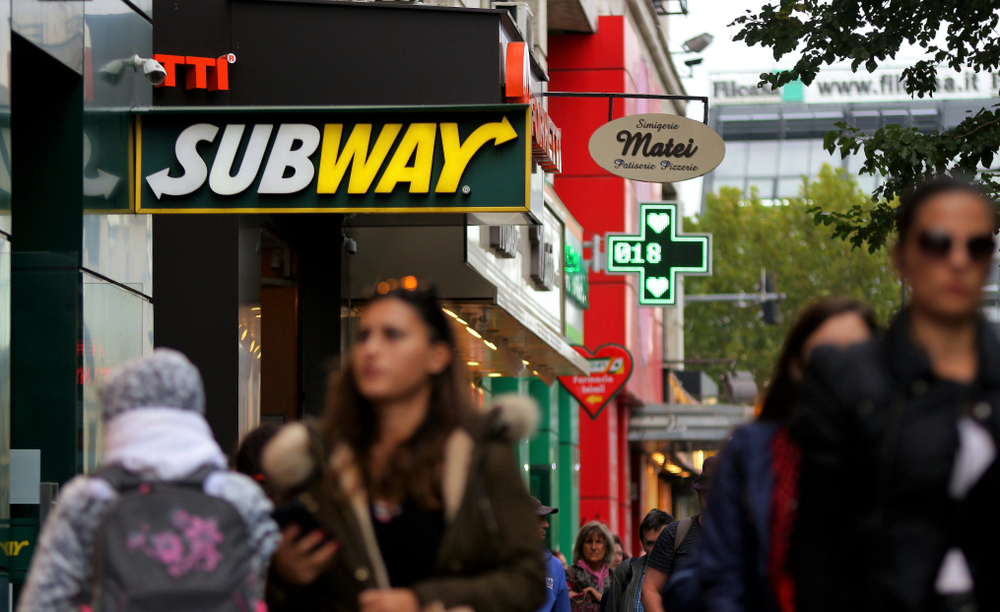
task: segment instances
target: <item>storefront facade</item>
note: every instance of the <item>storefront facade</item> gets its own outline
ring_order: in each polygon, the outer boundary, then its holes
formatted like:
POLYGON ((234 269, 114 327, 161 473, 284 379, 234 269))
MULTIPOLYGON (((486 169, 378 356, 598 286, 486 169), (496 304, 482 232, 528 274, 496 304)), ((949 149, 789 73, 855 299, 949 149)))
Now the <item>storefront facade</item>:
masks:
MULTIPOLYGON (((350 349, 358 309, 373 292, 411 277, 433 282, 452 316, 474 395, 481 403, 507 390, 533 395, 543 408, 542 433, 520 449, 526 481, 543 502, 565 507, 563 532, 573 535, 578 487, 577 407, 558 395, 555 376, 582 373, 587 365, 570 344, 582 341, 586 289, 576 264, 572 296, 566 293, 566 254, 582 254, 583 230, 554 193, 550 176, 559 166, 559 130, 544 114, 545 71, 506 11, 377 4, 192 0, 148 3, 138 8, 117 0, 100 0, 74 14, 61 3, 24 2, 79 35, 56 45, 13 15, 12 68, 6 75, 3 168, 0 185, 0 496, 5 543, 21 518, 32 530, 16 561, 6 545, 0 572, 15 584, 22 581, 45 504, 44 492, 97 465, 102 454, 98 391, 110 370, 161 345, 183 350, 202 370, 208 400, 207 417, 222 448, 233 451, 241 435, 263 421, 282 422, 322 412, 328 377, 350 349), (23 86, 11 108, 10 81, 39 70, 60 75, 39 92, 23 86), (125 60, 156 57, 167 71, 156 89, 125 60), (11 140, 25 142, 12 171, 11 140)), ((553 545, 564 539, 555 525, 553 545)))
POLYGON ((37 523, 55 486, 95 466, 99 458, 98 390, 109 370, 152 349, 151 217, 131 214, 129 196, 130 108, 152 104, 152 85, 125 62, 135 55, 148 58, 152 52, 152 5, 147 1, 96 0, 91 2, 57 3, 16 0, 0 5, 0 52, 8 59, 0 68, 0 415, 0 607, 6 607, 24 576, 37 540, 37 523))
MULTIPOLYGON (((654 449, 629 443, 629 421, 634 405, 674 400, 664 385, 664 360, 669 358, 666 344, 683 345, 674 336, 681 332, 682 312, 678 309, 640 308, 635 277, 590 272, 590 306, 583 319, 588 348, 610 343, 625 345, 633 357, 634 371, 625 388, 595 419, 581 412, 579 428, 581 455, 580 521, 599 520, 607 523, 632 554, 641 554, 635 529, 649 508, 671 509, 670 489, 662 478, 662 465, 653 461, 654 449)), ((684 94, 662 36, 660 19, 644 3, 626 3, 620 14, 599 17, 595 34, 551 35, 549 39, 550 90, 566 92, 603 92, 653 94, 684 94)), ((638 227, 639 203, 667 200, 675 195, 670 185, 638 182, 611 175, 596 164, 589 154, 588 142, 593 132, 609 120, 607 99, 552 98, 549 110, 557 124, 563 125, 564 161, 562 173, 554 178, 555 187, 568 208, 586 230, 587 239, 610 232, 634 232, 638 227)), ((615 101, 611 118, 649 112, 685 114, 680 102, 632 99, 615 101)))

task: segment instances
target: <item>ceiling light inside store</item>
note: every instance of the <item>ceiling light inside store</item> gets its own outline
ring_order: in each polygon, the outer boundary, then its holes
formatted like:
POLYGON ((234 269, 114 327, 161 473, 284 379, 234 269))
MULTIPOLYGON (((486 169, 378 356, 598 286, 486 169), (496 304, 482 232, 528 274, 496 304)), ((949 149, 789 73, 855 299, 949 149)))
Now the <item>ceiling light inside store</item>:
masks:
POLYGON ((533 373, 535 376, 539 376, 539 374, 537 370, 533 370, 533 373))
POLYGON ((483 341, 486 346, 495 351, 497 350, 497 345, 493 343, 488 340, 484 339, 483 341))
POLYGON ((446 308, 442 308, 442 311, 447 315, 457 319, 458 315, 452 311, 446 308))
POLYGON ((456 317, 456 321, 462 325, 464 325, 468 326, 468 322, 465 320, 459 317, 456 317))
POLYGON ((385 295, 390 291, 390 287, 388 283, 383 281, 377 284, 376 289, 379 294, 385 295))
POLYGON ((664 454, 657 452, 650 454, 653 461, 662 466, 665 463, 666 459, 664 454))
POLYGON ((466 329, 469 333, 478 339, 482 338, 482 335, 477 331, 467 326, 466 329))
POLYGON ((682 468, 678 466, 673 464, 665 465, 665 469, 670 472, 674 474, 678 474, 682 472, 682 468))
POLYGON ((261 318, 261 316, 262 315, 258 314, 257 313, 256 318, 261 318))
POLYGON ((257 354, 257 359, 261 359, 261 354, 259 351, 257 354))
POLYGON ((498 373, 494 372, 488 374, 488 377, 494 378, 498 377, 502 377, 502 373, 498 373))
POLYGON ((252 307, 251 310, 254 311, 259 311, 262 309, 259 306, 257 307, 252 307))
POLYGON ((241 341, 245 340, 246 337, 248 333, 249 329, 247 328, 248 329, 244 329, 240 339, 241 341))
POLYGON ((407 276, 402 279, 402 285, 404 289, 411 291, 417 289, 418 283, 416 277, 412 276, 407 276))
POLYGON ((252 340, 251 343, 250 347, 250 351, 253 352, 255 348, 255 340, 252 340))
POLYGON ((469 366, 479 366, 480 364, 480 362, 476 361, 468 361, 467 364, 469 366))
POLYGON ((529 361, 528 360, 522 359, 522 364, 526 366, 530 365, 529 361))

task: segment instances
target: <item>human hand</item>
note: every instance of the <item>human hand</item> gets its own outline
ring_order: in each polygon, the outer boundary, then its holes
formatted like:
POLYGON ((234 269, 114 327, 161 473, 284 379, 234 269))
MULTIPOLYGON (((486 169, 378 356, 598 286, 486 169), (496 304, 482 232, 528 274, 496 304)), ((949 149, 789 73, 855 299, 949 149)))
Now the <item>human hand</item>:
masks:
POLYGON ((273 557, 272 561, 278 574, 289 583, 299 586, 304 586, 312 583, 331 566, 339 546, 337 541, 323 541, 328 537, 326 533, 317 529, 301 537, 302 527, 296 524, 291 524, 282 531, 282 540, 273 557))
POLYGON ((360 612, 419 612, 420 604, 414 591, 407 589, 370 589, 359 593, 359 602, 360 612))
POLYGON ((584 590, 585 593, 588 593, 598 602, 602 600, 602 593, 592 587, 589 587, 584 590))

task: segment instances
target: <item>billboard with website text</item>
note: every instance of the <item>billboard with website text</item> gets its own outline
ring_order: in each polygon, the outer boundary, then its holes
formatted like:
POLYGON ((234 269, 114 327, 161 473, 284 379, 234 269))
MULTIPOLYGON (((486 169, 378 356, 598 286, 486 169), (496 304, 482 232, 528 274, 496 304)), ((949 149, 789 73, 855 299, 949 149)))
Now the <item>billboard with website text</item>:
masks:
MULTIPOLYGON (((828 68, 821 71, 817 77, 808 87, 797 81, 775 90, 768 87, 758 88, 760 71, 710 73, 710 97, 713 104, 823 103, 899 101, 913 99, 906 93, 902 77, 903 67, 895 68, 885 67, 869 73, 862 68, 856 73, 847 68, 828 68)), ((938 70, 938 89, 934 96, 934 100, 959 99, 972 99, 996 97, 1000 84, 1000 72, 989 73, 958 72, 941 66, 938 70)))

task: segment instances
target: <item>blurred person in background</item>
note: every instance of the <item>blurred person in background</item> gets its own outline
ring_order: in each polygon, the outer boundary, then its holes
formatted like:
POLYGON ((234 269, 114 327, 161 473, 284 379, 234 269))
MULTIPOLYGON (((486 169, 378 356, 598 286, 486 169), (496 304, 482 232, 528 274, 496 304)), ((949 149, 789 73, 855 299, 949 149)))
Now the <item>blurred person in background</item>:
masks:
POLYGON ((567 568, 566 573, 572 612, 599 612, 602 595, 605 585, 610 583, 610 564, 613 559, 614 551, 613 545, 614 539, 608 527, 599 521, 591 521, 580 527, 573 552, 573 565, 567 568))
POLYGON ((624 561, 629 559, 630 557, 624 549, 620 537, 616 534, 613 536, 614 540, 614 549, 615 553, 610 568, 612 572, 624 561))
POLYGON ((612 574, 611 585, 606 587, 601 604, 602 610, 608 612, 642 612, 641 597, 641 586, 645 575, 647 556, 652 550, 658 537, 667 525, 673 522, 673 518, 669 513, 654 508, 647 513, 640 525, 638 531, 644 552, 644 556, 632 558, 622 563, 612 574))
POLYGON ((891 252, 895 268, 912 293, 906 308, 899 313, 883 337, 840 351, 826 347, 816 349, 804 380, 799 407, 792 415, 791 433, 802 449, 799 514, 792 544, 797 609, 803 612, 834 610, 921 612, 1000 610, 1000 524, 995 515, 1000 492, 1000 472, 996 460, 1000 426, 1000 342, 981 312, 983 292, 997 250, 994 235, 997 219, 995 204, 978 187, 943 177, 923 184, 904 196, 897 212, 898 241, 891 252))
POLYGON ((530 434, 538 420, 537 408, 529 398, 505 396, 495 398, 496 407, 482 414, 472 410, 469 387, 462 378, 452 328, 431 290, 396 289, 371 298, 361 313, 358 337, 345 370, 332 381, 326 413, 319 427, 299 422, 285 427, 266 447, 263 459, 265 472, 282 499, 293 527, 325 538, 337 550, 327 565, 307 567, 276 557, 268 586, 271 610, 331 610, 371 612, 412 612, 423 609, 471 608, 481 612, 535 612, 545 597, 545 572, 536 516, 512 450, 514 443, 530 434))
POLYGON ((560 562, 565 570, 569 565, 569 564, 564 554, 560 551, 555 551, 553 554, 560 562))
POLYGON ((104 445, 101 469, 90 475, 78 475, 66 484, 45 523, 18 606, 19 612, 75 612, 79 610, 148 609, 150 604, 191 611, 219 609, 220 602, 239 603, 253 611, 262 601, 267 566, 278 542, 278 528, 270 516, 273 506, 259 486, 247 476, 227 469, 227 460, 204 417, 205 399, 200 371, 181 353, 161 347, 150 356, 130 362, 110 375, 101 392, 104 445), (161 504, 162 516, 144 500, 143 496, 161 504))
MULTIPOLYGON (((546 566, 546 600, 537 612, 570 612, 570 606, 564 566, 551 551, 545 550, 543 556, 546 566)), ((543 505, 537 498, 531 497, 539 523, 539 538, 544 541, 550 525, 547 517, 558 512, 558 508, 551 507, 543 505)))
POLYGON ((868 340, 877 328, 872 311, 859 301, 839 298, 826 298, 807 306, 800 314, 790 330, 763 398, 760 414, 755 422, 736 430, 721 455, 698 551, 697 573, 707 610, 723 612, 793 612, 793 585, 787 563, 797 497, 799 450, 789 437, 788 424, 796 404, 805 368, 814 350, 820 345, 845 346, 868 340))
POLYGON ((717 456, 705 457, 701 472, 691 486, 697 495, 702 513, 669 524, 659 535, 652 550, 648 555, 646 573, 641 586, 641 604, 646 612, 664 612, 663 592, 674 573, 685 564, 702 534, 705 510, 717 465, 717 456))
POLYGON ((280 426, 268 423, 264 423, 247 433, 240 443, 233 461, 233 467, 236 471, 251 477, 265 492, 269 498, 273 498, 273 492, 261 465, 261 457, 265 446, 278 431, 280 426))

